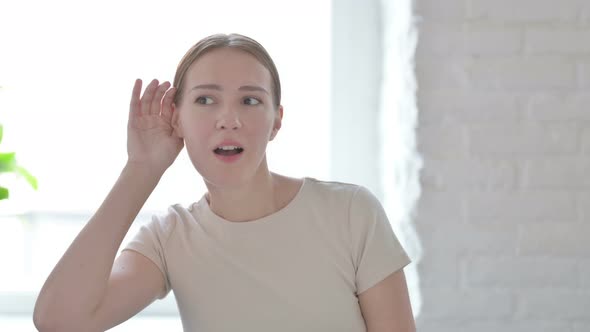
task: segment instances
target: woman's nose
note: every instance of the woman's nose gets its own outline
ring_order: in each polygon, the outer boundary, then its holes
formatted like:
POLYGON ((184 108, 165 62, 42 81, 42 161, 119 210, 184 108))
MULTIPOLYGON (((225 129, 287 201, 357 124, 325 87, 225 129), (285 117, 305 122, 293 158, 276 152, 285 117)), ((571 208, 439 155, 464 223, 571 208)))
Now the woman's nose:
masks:
POLYGON ((232 129, 234 130, 240 128, 242 125, 236 110, 226 109, 221 111, 219 116, 217 120, 216 129, 232 129))

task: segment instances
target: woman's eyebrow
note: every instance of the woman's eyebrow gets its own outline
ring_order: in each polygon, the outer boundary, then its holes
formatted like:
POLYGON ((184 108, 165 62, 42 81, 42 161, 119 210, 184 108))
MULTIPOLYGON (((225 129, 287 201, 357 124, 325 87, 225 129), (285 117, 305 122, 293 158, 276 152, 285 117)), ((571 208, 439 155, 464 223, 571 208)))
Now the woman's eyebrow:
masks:
POLYGON ((197 89, 202 89, 219 90, 219 91, 223 90, 220 85, 214 84, 200 84, 202 85, 198 85, 192 88, 191 91, 197 89))
POLYGON ((259 86, 245 85, 247 86, 242 86, 237 90, 242 91, 259 91, 263 92, 267 94, 269 94, 268 91, 263 88, 259 86))
MULTIPOLYGON (((222 91, 223 89, 220 85, 214 84, 202 84, 200 85, 194 86, 191 90, 201 89, 205 89, 222 91)), ((242 91, 258 91, 263 92, 267 94, 269 94, 267 90, 259 86, 253 85, 244 85, 246 86, 242 86, 237 90, 242 91)))

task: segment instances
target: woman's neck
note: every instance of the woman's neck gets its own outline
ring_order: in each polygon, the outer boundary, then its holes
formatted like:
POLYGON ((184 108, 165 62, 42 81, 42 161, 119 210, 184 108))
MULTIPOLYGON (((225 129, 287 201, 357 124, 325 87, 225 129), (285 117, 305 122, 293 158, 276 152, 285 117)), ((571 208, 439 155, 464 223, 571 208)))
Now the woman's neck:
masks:
POLYGON ((270 173, 267 169, 258 173, 248 181, 236 186, 228 187, 218 187, 207 183, 208 191, 207 198, 211 210, 219 216, 227 220, 237 222, 242 222, 255 220, 271 214, 282 208, 279 191, 281 181, 279 175, 270 173))

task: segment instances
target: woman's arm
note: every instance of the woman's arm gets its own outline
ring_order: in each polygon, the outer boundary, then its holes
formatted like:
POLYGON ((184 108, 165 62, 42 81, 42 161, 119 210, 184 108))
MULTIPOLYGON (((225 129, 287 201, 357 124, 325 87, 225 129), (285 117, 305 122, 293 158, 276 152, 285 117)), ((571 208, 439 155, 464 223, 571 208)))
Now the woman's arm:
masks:
POLYGON ((368 289, 359 295, 359 301, 361 309, 367 328, 367 332, 415 332, 416 330, 403 269, 393 273, 376 285, 368 289))
MULTIPOLYGON (((41 331, 65 331, 89 327, 91 321, 105 295, 114 259, 120 244, 141 207, 158 182, 159 178, 148 174, 140 168, 126 167, 102 205, 78 235, 48 277, 39 295, 35 306, 34 321, 37 328, 41 331)), ((162 281, 158 288, 163 289, 165 285, 162 281)), ((141 279, 136 282, 142 283, 141 279)))
POLYGON ((145 306, 165 290, 164 279, 157 267, 139 254, 125 253, 113 268, 115 256, 134 219, 168 167, 173 163, 183 146, 183 141, 175 134, 171 123, 174 89, 168 90, 171 85, 167 82, 161 85, 154 79, 140 99, 141 80, 137 80, 133 89, 129 114, 127 147, 128 161, 112 189, 100 207, 78 235, 57 264, 46 281, 37 299, 33 319, 37 328, 42 331, 95 331, 122 320, 121 311, 130 315, 138 308, 145 306), (113 304, 118 308, 117 313, 110 310, 113 304))

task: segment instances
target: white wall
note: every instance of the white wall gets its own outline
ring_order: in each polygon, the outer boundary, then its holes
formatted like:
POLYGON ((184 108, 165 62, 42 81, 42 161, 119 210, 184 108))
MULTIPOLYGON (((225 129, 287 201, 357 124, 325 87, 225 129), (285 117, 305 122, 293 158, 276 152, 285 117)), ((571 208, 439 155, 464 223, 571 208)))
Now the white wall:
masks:
POLYGON ((332 0, 332 16, 331 109, 331 117, 330 176, 332 180, 361 184, 367 187, 378 196, 382 196, 379 159, 380 142, 377 127, 379 115, 380 75, 382 69, 381 46, 381 31, 378 2, 374 0, 332 0))
POLYGON ((416 0, 415 13, 422 18, 416 60, 419 114, 418 145, 424 159, 424 169, 421 175, 422 191, 416 223, 424 248, 422 261, 418 264, 423 304, 417 327, 423 332, 500 331, 548 331, 575 332, 590 331, 590 159, 590 0, 416 0))

